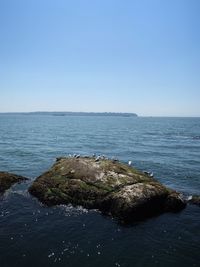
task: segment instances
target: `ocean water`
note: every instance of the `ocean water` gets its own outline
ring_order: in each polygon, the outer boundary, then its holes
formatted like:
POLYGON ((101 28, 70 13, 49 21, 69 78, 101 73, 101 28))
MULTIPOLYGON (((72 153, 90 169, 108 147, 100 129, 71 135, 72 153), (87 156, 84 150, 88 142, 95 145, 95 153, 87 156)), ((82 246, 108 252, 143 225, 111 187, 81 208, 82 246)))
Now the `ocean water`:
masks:
POLYGON ((13 114, 9 115, 0 114, 0 171, 7 171, 30 177, 30 182, 13 186, 5 195, 0 197, 0 267, 51 266, 81 267, 88 266, 121 266, 125 267, 140 266, 200 266, 200 207, 190 205, 180 213, 173 214, 169 213, 127 226, 119 225, 113 218, 102 216, 98 211, 88 211, 80 207, 64 206, 49 208, 42 205, 34 198, 28 194, 27 189, 31 182, 54 163, 56 157, 76 153, 83 155, 103 154, 109 157, 115 157, 124 162, 132 160, 134 166, 141 170, 153 171, 156 178, 164 184, 189 195, 194 194, 200 194, 200 118, 169 118, 115 117, 31 115, 13 114))

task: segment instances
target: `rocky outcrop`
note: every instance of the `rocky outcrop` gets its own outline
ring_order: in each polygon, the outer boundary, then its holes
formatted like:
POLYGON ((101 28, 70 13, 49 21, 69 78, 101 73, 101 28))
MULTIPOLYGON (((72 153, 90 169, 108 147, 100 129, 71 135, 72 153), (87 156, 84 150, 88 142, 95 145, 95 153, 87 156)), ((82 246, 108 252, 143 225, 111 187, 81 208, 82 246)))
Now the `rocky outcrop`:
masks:
POLYGON ((24 181, 25 180, 27 180, 27 178, 14 174, 6 172, 0 172, 0 194, 4 193, 6 190, 10 188, 13 184, 24 181))
POLYGON ((132 221, 148 217, 165 212, 177 212, 184 208, 186 204, 181 194, 162 185, 155 179, 131 167, 117 161, 102 158, 98 159, 90 157, 82 157, 74 158, 71 157, 67 158, 59 158, 55 164, 50 169, 35 180, 29 189, 29 192, 43 203, 47 205, 66 204, 70 203, 74 205, 79 205, 91 209, 97 209, 106 214, 112 215, 122 221, 132 221))

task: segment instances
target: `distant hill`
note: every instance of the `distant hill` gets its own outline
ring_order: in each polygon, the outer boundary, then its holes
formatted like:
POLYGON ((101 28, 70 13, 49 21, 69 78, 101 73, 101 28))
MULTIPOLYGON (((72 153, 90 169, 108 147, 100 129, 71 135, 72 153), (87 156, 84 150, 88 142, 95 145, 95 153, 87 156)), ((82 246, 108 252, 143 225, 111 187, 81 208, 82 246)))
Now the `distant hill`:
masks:
POLYGON ((137 117, 139 116, 135 113, 127 113, 103 112, 22 112, 18 113, 11 112, 13 113, 0 113, 1 114, 12 114, 34 115, 44 115, 61 116, 109 116, 126 117, 137 117))

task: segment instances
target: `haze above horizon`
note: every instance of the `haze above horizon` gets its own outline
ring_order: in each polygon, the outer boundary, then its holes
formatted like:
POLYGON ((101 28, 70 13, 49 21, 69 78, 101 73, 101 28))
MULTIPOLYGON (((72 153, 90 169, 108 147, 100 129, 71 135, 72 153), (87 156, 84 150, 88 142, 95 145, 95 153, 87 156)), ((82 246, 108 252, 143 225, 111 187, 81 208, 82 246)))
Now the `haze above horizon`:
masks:
POLYGON ((72 1, 34 0, 0 0, 0 100, 1 98, 0 112, 11 112, 58 111, 69 110, 73 112, 112 112, 135 113, 141 116, 200 116, 200 107, 199 103, 200 95, 200 36, 199 32, 200 24, 200 0, 170 0, 166 1, 152 0, 101 1, 81 0, 72 1))

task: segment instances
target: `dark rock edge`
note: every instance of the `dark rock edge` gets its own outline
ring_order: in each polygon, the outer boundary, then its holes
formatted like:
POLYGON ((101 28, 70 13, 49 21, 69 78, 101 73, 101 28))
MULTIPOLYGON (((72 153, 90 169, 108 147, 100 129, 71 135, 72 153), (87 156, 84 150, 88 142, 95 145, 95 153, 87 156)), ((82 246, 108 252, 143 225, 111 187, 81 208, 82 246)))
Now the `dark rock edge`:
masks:
POLYGON ((28 178, 22 176, 7 172, 0 172, 0 194, 6 193, 4 192, 10 188, 10 187, 16 183, 18 183, 28 180, 28 178))

